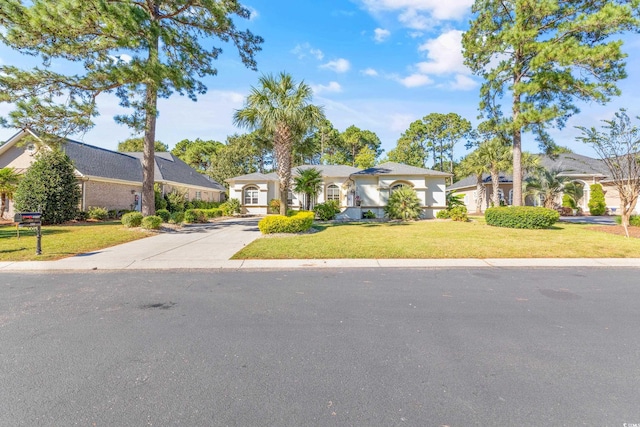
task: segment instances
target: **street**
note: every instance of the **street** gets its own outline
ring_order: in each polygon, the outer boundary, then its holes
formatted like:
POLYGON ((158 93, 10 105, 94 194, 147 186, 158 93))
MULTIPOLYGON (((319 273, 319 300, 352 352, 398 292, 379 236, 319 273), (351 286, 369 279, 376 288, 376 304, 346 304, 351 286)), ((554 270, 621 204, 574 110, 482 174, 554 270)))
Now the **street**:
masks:
POLYGON ((584 268, 383 269, 379 268, 278 271, 137 271, 65 273, 4 273, 0 274, 0 426, 169 426, 552 426, 567 425, 620 426, 640 422, 640 275, 638 269, 584 268))

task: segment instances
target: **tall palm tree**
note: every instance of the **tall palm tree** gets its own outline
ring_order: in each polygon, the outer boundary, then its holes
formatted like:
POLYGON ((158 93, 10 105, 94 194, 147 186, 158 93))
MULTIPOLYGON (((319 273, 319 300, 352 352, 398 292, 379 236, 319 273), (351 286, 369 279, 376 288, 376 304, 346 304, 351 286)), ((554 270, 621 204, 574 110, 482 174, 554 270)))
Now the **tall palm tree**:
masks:
POLYGON ((287 210, 287 199, 291 178, 292 154, 294 144, 300 141, 305 133, 310 129, 320 123, 324 116, 322 108, 311 104, 313 90, 303 82, 297 85, 290 75, 282 71, 277 78, 272 75, 262 76, 259 80, 260 88, 252 87, 243 108, 234 113, 234 124, 252 129, 262 129, 273 138, 273 145, 275 153, 280 187, 280 214, 285 215, 287 210))
POLYGON ((12 198, 15 191, 16 191, 20 177, 20 175, 15 172, 14 168, 5 167, 5 168, 0 169, 0 218, 4 218, 4 214, 6 207, 6 200, 12 198))
POLYGON ((486 188, 483 179, 483 175, 491 171, 480 155, 479 151, 475 150, 462 159, 457 168, 457 174, 462 177, 472 175, 476 178, 476 214, 481 214, 484 198, 486 188))
POLYGON ((294 191, 298 193, 303 193, 305 196, 305 210, 311 210, 311 200, 320 192, 322 181, 322 175, 321 171, 315 168, 302 169, 298 167, 297 171, 298 175, 293 178, 294 187, 294 191))
POLYGON ((482 162, 488 167, 492 182, 492 201, 495 207, 500 205, 499 191, 499 173, 502 171, 509 171, 512 167, 512 153, 511 148, 503 144, 499 138, 494 138, 480 144, 476 151, 482 162))
POLYGON ((543 207, 553 209, 555 206, 556 200, 563 191, 564 186, 569 180, 569 178, 559 175, 562 170, 554 168, 550 170, 546 169, 540 170, 537 174, 532 176, 526 180, 526 187, 527 193, 536 196, 542 195, 544 198, 543 207))

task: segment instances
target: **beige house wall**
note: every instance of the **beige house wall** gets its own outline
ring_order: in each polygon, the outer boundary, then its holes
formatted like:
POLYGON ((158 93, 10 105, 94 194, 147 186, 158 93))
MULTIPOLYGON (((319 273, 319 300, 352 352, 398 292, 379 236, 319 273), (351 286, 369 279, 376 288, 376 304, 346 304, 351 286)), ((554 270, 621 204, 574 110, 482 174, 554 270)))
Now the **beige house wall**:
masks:
POLYGON ((81 181, 83 187, 82 204, 82 210, 87 210, 92 207, 97 207, 106 208, 107 210, 134 209, 136 195, 142 191, 142 185, 121 184, 110 182, 92 181, 81 181))

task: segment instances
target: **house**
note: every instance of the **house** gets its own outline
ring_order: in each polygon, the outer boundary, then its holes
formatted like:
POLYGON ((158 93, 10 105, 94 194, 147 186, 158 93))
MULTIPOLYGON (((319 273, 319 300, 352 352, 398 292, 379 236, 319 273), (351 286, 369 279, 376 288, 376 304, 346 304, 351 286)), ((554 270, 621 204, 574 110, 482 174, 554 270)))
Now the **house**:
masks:
MULTIPOLYGON (((540 165, 548 170, 560 170, 559 176, 568 177, 570 181, 583 185, 583 196, 578 202, 578 206, 585 212, 589 212, 588 203, 590 196, 590 185, 598 183, 604 188, 606 206, 612 213, 619 209, 620 202, 617 190, 610 177, 607 167, 601 160, 573 153, 564 153, 552 158, 545 155, 540 155, 540 165)), ((464 203, 470 212, 476 211, 478 201, 476 180, 476 176, 469 176, 451 185, 448 189, 464 196, 464 203)), ((507 205, 513 205, 513 181, 512 175, 500 171, 499 180, 499 187, 498 191, 501 202, 507 205)), ((482 206, 480 207, 483 212, 491 205, 491 199, 493 191, 491 178, 489 174, 485 174, 481 177, 484 188, 484 194, 482 206)), ((542 200, 538 197, 529 196, 525 196, 525 205, 534 206, 542 205, 542 200)), ((562 200, 562 195, 555 203, 561 206, 562 200)))
MULTIPOLYGON (((292 169, 292 176, 296 176, 299 169, 315 168, 321 171, 322 179, 321 189, 312 205, 330 200, 338 201, 341 211, 338 218, 361 219, 363 212, 371 211, 378 217, 382 217, 390 195, 394 190, 402 186, 409 186, 415 190, 420 200, 424 218, 434 218, 438 211, 446 208, 445 180, 451 174, 396 163, 388 162, 365 170, 343 165, 304 165, 292 169)), ((253 173, 228 179, 229 187, 229 197, 240 199, 243 213, 264 214, 268 213, 269 200, 278 199, 279 181, 276 173, 253 173)), ((289 191, 289 205, 296 209, 304 207, 304 195, 289 191)))
MULTIPOLYGON (((86 210, 90 207, 102 207, 110 210, 129 209, 141 210, 142 172, 142 153, 120 153, 65 138, 61 148, 73 162, 81 193, 80 210, 86 210)), ((222 185, 199 173, 174 155, 166 152, 157 152, 155 158, 155 182, 161 185, 163 195, 175 189, 184 193, 189 200, 222 201, 225 197, 225 189, 222 185)), ((38 136, 29 130, 24 130, 19 132, 0 146, 0 168, 10 167, 23 174, 33 161, 38 151, 44 149, 49 149, 46 145, 34 143, 32 140, 22 141, 25 137, 30 136, 38 140, 38 136)), ((13 205, 10 200, 7 204, 8 215, 13 215, 13 205)))

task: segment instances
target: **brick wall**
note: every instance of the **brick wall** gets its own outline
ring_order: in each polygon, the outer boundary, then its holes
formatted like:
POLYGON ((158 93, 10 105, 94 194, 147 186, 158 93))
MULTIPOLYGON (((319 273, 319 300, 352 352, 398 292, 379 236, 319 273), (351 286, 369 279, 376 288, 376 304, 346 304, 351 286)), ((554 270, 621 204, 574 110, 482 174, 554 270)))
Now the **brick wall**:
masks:
POLYGON ((108 209, 131 209, 135 196, 132 191, 140 193, 143 187, 126 184, 122 184, 94 181, 86 181, 84 184, 84 209, 91 207, 102 207, 108 209))

